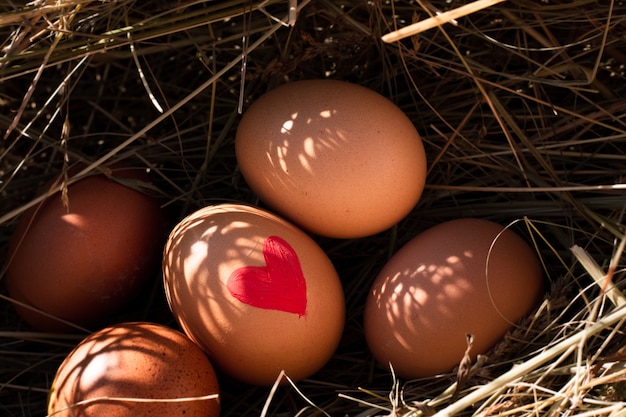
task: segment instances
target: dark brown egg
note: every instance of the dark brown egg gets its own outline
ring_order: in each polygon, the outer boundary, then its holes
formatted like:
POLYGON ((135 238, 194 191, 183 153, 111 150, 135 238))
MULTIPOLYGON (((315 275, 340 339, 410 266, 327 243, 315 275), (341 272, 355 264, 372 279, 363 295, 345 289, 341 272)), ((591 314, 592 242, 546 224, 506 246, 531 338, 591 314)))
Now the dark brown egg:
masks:
POLYGON ((149 323, 134 322, 115 325, 96 332, 84 339, 67 357, 59 367, 51 388, 47 412, 56 417, 169 417, 175 416, 196 417, 217 417, 220 411, 218 382, 211 363, 199 347, 181 333, 165 326, 149 323))
POLYGON ((536 305, 543 289, 542 268, 535 252, 514 232, 490 221, 479 219, 459 219, 446 222, 431 228, 412 239, 391 258, 376 278, 366 303, 364 321, 366 339, 375 358, 386 366, 391 363, 398 375, 408 378, 425 377, 452 370, 463 358, 467 343, 466 334, 473 335, 472 357, 484 353, 536 305))
MULTIPOLYGON (((93 175, 68 186, 68 207, 64 206, 60 192, 52 195, 43 202, 22 214, 11 240, 6 279, 9 296, 20 303, 16 307, 21 316, 33 326, 45 331, 58 331, 71 329, 59 319, 81 326, 94 326, 106 320, 108 316, 117 312, 136 296, 147 280, 157 272, 164 234, 164 214, 157 200, 104 175, 93 175), (41 314, 27 306, 40 310, 48 315, 41 314)), ((113 176, 130 184, 141 185, 145 179, 130 170, 114 170, 113 176)))

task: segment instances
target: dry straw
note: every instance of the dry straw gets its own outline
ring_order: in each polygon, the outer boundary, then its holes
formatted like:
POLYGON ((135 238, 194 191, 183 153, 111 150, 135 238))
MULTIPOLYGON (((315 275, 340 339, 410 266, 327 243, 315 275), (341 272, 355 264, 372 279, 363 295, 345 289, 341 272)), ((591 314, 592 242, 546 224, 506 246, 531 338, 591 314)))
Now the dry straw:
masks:
MULTIPOLYGON (((55 190, 120 160, 149 172, 174 221, 195 209, 214 202, 237 201, 260 204, 239 174, 233 152, 233 137, 241 112, 264 91, 292 80, 329 77, 365 85, 389 97, 411 118, 424 140, 428 155, 428 185, 416 209, 393 229, 356 241, 315 238, 334 261, 344 283, 348 316, 343 340, 333 359, 313 378, 269 388, 250 387, 222 378, 222 416, 496 416, 623 416, 626 402, 626 355, 624 331, 624 216, 626 208, 626 5, 616 1, 409 1, 321 0, 299 1, 209 0, 153 1, 39 0, 31 2, 4 2, 0 7, 0 228, 3 255, 19 215, 39 201, 35 189, 74 162, 84 162, 86 169, 58 184, 55 190), (404 243, 428 226, 463 216, 487 218, 509 225, 535 248, 544 266, 548 290, 542 303, 495 346, 471 364, 466 380, 457 385, 456 371, 412 382, 395 378, 393 370, 372 361, 364 341, 361 320, 367 289, 386 260, 404 243)), ((61 360, 85 334, 44 334, 27 327, 14 312, 0 278, 0 416, 44 416, 48 387, 61 360)), ((141 319, 175 325, 162 296, 159 277, 128 310, 113 320, 141 319)))
POLYGON ((456 19, 463 17, 502 2, 503 0, 477 0, 446 12, 441 12, 437 11, 435 15, 424 20, 381 36, 383 41, 389 43, 398 41, 418 34, 422 32, 447 23, 456 23, 456 19))

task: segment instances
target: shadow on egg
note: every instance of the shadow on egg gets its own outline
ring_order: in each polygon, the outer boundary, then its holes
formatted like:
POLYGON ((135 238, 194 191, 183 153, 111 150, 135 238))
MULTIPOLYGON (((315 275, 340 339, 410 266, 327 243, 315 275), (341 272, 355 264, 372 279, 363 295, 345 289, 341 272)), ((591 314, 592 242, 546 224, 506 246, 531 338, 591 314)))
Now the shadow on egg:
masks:
POLYGON ((216 417, 219 413, 219 402, 211 396, 219 393, 218 383, 212 367, 200 349, 179 332, 161 325, 137 322, 124 323, 103 329, 88 336, 71 352, 60 366, 54 379, 49 400, 49 413, 58 416, 90 416, 127 417, 139 415, 158 417, 184 413, 188 416, 216 417), (205 397, 197 400, 182 401, 196 397, 205 397), (157 399, 170 401, 148 401, 157 399))
POLYGON ((420 345, 432 345, 437 353, 436 357, 418 359, 428 363, 439 372, 441 367, 438 363, 442 356, 461 359, 464 351, 463 345, 458 343, 447 343, 447 339, 457 337, 463 343, 465 333, 475 333, 479 324, 472 321, 470 315, 462 315, 463 311, 474 308, 472 304, 477 302, 476 297, 480 290, 466 275, 466 269, 471 258, 471 252, 461 256, 441 256, 439 260, 436 256, 427 263, 419 263, 414 269, 392 270, 380 276, 381 282, 371 293, 377 314, 384 317, 384 325, 388 326, 386 333, 391 333, 392 339, 397 344, 391 356, 406 357, 409 361, 420 353, 420 345), (459 333, 459 328, 466 329, 459 333))
POLYGON ((244 114, 237 129, 235 143, 237 160, 243 176, 250 187, 267 205, 302 227, 314 233, 332 237, 360 237, 376 233, 390 227, 406 215, 416 204, 424 187, 426 172, 425 152, 420 137, 412 123, 402 111, 382 95, 360 86, 335 80, 307 80, 285 84, 267 93, 252 104, 244 114))
POLYGON ((167 257, 164 261, 164 274, 169 277, 168 296, 181 325, 195 341, 208 351, 212 351, 202 340, 194 337, 195 331, 189 328, 188 323, 203 322, 218 339, 220 332, 232 329, 231 323, 237 322, 245 312, 242 305, 230 297, 227 287, 218 279, 221 268, 228 269, 231 263, 246 259, 252 264, 262 264, 263 260, 259 255, 261 251, 255 250, 264 238, 254 232, 249 223, 241 222, 226 225, 214 218, 186 218, 177 226, 168 243, 167 257), (216 240, 214 234, 224 236, 234 245, 213 244, 216 240))
POLYGON ((306 234, 281 218, 258 208, 234 204, 225 204, 201 209, 182 220, 172 231, 164 252, 163 271, 166 294, 170 307, 180 326, 213 360, 223 371, 237 379, 260 385, 272 385, 282 369, 291 379, 298 380, 315 372, 328 360, 338 345, 343 329, 345 309, 341 284, 333 265, 320 247, 306 234))
POLYGON ((450 371, 461 361, 466 349, 466 335, 473 335, 472 357, 484 353, 535 305, 543 289, 541 267, 534 253, 519 236, 497 224, 480 219, 459 219, 433 227, 411 240, 392 257, 377 277, 367 301, 364 320, 368 344, 375 357, 383 364, 391 362, 400 375, 411 377, 422 377, 450 371))
MULTIPOLYGON (((303 183, 311 183, 318 180, 323 183, 336 181, 337 185, 336 190, 340 191, 353 183, 345 184, 346 179, 337 176, 327 177, 333 173, 324 170, 325 160, 331 153, 338 160, 351 157, 346 152, 347 134, 344 129, 346 122, 346 117, 342 114, 338 114, 338 110, 325 107, 316 109, 306 108, 302 111, 288 114, 284 111, 276 113, 276 123, 272 123, 267 127, 277 139, 266 142, 267 148, 263 155, 271 168, 262 179, 266 187, 274 192, 288 194, 297 192, 303 183), (282 118, 278 115, 285 112, 282 118)), ((314 198, 324 198, 325 194, 310 196, 314 198)), ((326 193, 330 191, 326 188, 319 191, 326 193)))

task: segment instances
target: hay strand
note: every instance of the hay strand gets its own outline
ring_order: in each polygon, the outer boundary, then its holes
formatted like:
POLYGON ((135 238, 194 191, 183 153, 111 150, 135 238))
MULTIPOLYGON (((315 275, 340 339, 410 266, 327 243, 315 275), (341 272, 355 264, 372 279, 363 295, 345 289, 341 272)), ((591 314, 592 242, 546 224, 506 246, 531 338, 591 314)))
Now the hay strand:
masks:
POLYGON ((434 16, 401 29, 396 30, 382 36, 382 40, 387 43, 396 42, 405 38, 418 34, 422 32, 453 21, 457 19, 471 14, 505 1, 506 0, 477 0, 446 12, 439 12, 434 16))

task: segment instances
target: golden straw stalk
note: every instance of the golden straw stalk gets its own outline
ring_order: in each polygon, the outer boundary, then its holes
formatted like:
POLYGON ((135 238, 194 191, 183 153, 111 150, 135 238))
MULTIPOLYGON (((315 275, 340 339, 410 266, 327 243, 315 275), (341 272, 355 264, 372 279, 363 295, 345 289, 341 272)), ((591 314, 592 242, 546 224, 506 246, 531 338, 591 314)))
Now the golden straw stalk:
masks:
POLYGON ((382 36, 382 40, 387 43, 391 43, 444 24, 456 19, 505 1, 506 0, 477 0, 473 2, 449 11, 441 13, 437 15, 395 31, 394 31, 382 36))

